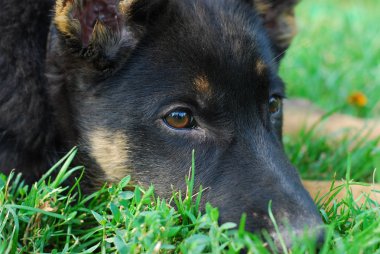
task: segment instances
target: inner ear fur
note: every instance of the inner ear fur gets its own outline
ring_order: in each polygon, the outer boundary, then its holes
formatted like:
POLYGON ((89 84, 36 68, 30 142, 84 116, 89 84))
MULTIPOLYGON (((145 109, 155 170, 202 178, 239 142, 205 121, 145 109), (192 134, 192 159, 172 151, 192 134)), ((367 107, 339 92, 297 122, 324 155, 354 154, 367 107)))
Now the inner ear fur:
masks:
POLYGON ((254 7, 257 12, 259 13, 263 20, 264 25, 267 30, 272 42, 277 55, 280 59, 284 54, 286 50, 289 46, 293 38, 297 34, 297 29, 295 20, 294 9, 299 0, 248 0, 254 7))
POLYGON ((90 65, 92 70, 108 73, 113 71, 125 61, 130 53, 136 46, 138 42, 144 34, 145 28, 149 21, 155 8, 162 8, 165 0, 57 0, 55 8, 54 25, 56 32, 56 36, 51 35, 53 41, 51 44, 55 46, 54 50, 58 50, 60 56, 68 56, 72 63, 72 68, 84 68, 83 61, 90 65), (80 66, 73 66, 78 62, 80 66))

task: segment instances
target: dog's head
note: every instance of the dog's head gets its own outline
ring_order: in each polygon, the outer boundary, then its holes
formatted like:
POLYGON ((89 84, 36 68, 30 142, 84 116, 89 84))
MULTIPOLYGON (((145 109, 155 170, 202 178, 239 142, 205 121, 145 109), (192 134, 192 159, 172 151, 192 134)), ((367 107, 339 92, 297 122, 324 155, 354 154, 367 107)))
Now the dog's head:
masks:
POLYGON ((69 147, 79 143, 82 161, 87 165, 87 178, 93 183, 118 180, 130 174, 135 182, 145 185, 153 183, 159 194, 167 195, 172 192, 171 186, 182 189, 191 164, 191 151, 195 149, 196 183, 208 188, 204 196, 206 200, 219 207, 222 221, 239 221, 242 212, 248 213, 248 230, 273 229, 268 213, 268 204, 271 199, 273 213, 280 224, 285 226, 285 221, 296 230, 302 231, 305 225, 312 227, 322 224, 316 208, 302 184, 295 169, 286 158, 281 141, 283 84, 277 73, 278 66, 278 50, 287 46, 276 41, 272 19, 277 20, 272 14, 269 18, 265 15, 276 8, 270 1, 208 0, 145 0, 123 1, 116 5, 108 4, 115 1, 96 0, 98 1, 59 1, 56 8, 55 24, 58 32, 52 34, 50 49, 50 80, 59 79, 54 88, 60 102, 58 112, 61 123, 60 127, 69 147))

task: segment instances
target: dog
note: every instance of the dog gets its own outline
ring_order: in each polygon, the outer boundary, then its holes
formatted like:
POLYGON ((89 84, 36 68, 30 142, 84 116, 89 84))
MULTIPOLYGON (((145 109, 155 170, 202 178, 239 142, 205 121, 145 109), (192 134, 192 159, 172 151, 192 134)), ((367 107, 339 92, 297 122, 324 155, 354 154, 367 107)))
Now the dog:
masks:
POLYGON ((288 225, 298 237, 305 234, 305 226, 311 228, 317 242, 323 241, 322 221, 313 200, 303 186, 297 172, 285 155, 282 143, 282 101, 285 96, 284 84, 278 74, 278 63, 295 33, 293 8, 297 1, 248 0, 65 0, 17 1, 5 0, 0 27, 0 73, 3 80, 0 97, 0 167, 6 175, 13 169, 23 174, 27 182, 31 183, 73 146, 79 146, 79 152, 75 163, 86 166, 82 188, 89 192, 108 182, 115 182, 130 174, 134 183, 145 186, 153 184, 158 195, 170 197, 172 185, 177 189, 185 188, 184 178, 191 164, 191 152, 195 150, 195 183, 207 187, 203 199, 220 208, 221 222, 230 221, 239 222, 242 212, 248 213, 246 229, 256 232, 266 229, 277 241, 274 226, 268 215, 268 204, 272 201, 272 210, 287 245, 292 245, 288 225), (51 21, 49 13, 52 9, 54 14, 51 21))

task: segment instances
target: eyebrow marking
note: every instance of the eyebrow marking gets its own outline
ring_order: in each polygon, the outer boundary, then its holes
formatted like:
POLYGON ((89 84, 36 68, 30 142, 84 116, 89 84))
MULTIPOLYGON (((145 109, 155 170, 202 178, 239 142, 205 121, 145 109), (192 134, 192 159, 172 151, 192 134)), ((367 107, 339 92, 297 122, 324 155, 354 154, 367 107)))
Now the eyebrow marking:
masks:
POLYGON ((211 93, 211 87, 207 77, 204 75, 198 75, 194 80, 194 85, 196 90, 201 93, 205 95, 210 95, 211 93))
POLYGON ((253 0, 253 2, 257 11, 261 14, 265 14, 269 12, 270 11, 272 6, 268 1, 262 0, 253 0))
POLYGON ((263 75, 267 67, 265 63, 261 60, 258 60, 256 63, 256 71, 258 75, 263 75))

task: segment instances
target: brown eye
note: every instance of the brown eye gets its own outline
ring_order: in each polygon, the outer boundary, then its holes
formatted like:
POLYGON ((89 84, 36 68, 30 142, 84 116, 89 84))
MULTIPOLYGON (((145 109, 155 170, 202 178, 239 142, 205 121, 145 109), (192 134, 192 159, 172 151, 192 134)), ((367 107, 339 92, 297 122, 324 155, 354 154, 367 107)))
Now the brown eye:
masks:
POLYGON ((269 112, 272 114, 274 114, 280 111, 282 105, 281 100, 281 98, 276 96, 272 96, 269 101, 269 112))
POLYGON ((189 112, 183 111, 174 111, 172 112, 171 112, 167 115, 164 118, 165 123, 169 126, 176 129, 190 129, 195 127, 195 125, 193 117, 189 112))

